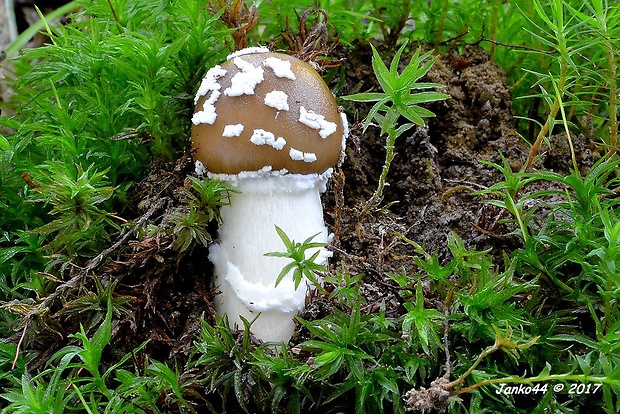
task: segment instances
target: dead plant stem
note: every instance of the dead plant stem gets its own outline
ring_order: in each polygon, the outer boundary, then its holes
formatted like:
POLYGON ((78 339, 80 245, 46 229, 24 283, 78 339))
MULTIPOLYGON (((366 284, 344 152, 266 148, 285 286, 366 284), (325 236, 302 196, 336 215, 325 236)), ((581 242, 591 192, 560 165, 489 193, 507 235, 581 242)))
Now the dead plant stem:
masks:
POLYGON ((78 274, 74 276, 69 280, 62 284, 56 287, 54 292, 46 296, 44 300, 26 314, 24 318, 26 322, 24 330, 27 327, 30 320, 37 315, 45 312, 52 304, 56 300, 66 291, 75 287, 88 275, 107 257, 118 248, 132 235, 158 210, 164 205, 165 198, 158 198, 157 202, 138 220, 134 226, 120 237, 113 245, 101 252, 90 261, 87 266, 81 269, 78 274))
POLYGON ((24 340, 27 330, 28 324, 28 320, 24 326, 22 334, 18 342, 14 359, 12 363, 11 370, 15 369, 20 353, 21 346, 24 340))

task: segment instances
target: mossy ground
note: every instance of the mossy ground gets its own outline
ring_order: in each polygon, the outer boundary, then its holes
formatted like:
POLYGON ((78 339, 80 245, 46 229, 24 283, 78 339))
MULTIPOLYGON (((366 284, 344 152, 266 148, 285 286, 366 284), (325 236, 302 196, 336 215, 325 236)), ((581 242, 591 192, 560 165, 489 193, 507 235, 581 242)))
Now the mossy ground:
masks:
MULTIPOLYGON (((383 199, 377 209, 360 216, 360 208, 373 194, 385 160, 385 138, 374 125, 362 134, 362 123, 369 107, 342 101, 352 128, 343 165, 336 171, 323 198, 325 220, 334 237, 329 275, 342 274, 359 278, 359 295, 349 302, 318 293, 311 294, 301 318, 309 322, 332 316, 364 315, 364 338, 380 331, 386 343, 403 348, 387 355, 394 378, 396 400, 384 403, 402 408, 404 393, 413 386, 419 390, 452 369, 452 379, 463 373, 493 341, 493 321, 504 323, 506 336, 521 328, 524 343, 548 327, 549 335, 585 335, 592 339, 599 333, 589 317, 601 312, 571 300, 552 282, 527 271, 499 274, 515 262, 506 259, 524 245, 517 225, 506 209, 485 203, 491 196, 478 193, 507 178, 487 163, 506 164, 517 173, 528 160, 530 145, 520 135, 538 120, 535 110, 529 125, 513 113, 513 96, 504 73, 481 47, 461 45, 459 49, 442 53, 424 81, 442 84, 451 98, 428 106, 437 116, 398 137, 383 199), (470 265, 486 272, 460 284, 457 270, 446 281, 421 268, 422 258, 435 254, 441 265, 453 260, 450 235, 455 233, 469 253, 482 256, 486 250, 495 263, 486 267, 483 259, 470 265), (451 295, 432 287, 449 286, 465 297, 470 291, 481 296, 507 293, 496 301, 505 313, 494 319, 495 304, 481 306, 481 314, 467 313, 462 300, 450 315, 451 295), (403 316, 417 312, 430 316, 423 322, 435 343, 409 342, 403 316), (399 358, 408 358, 420 364, 404 382, 406 369, 399 358), (391 275, 406 274, 408 286, 400 286, 391 275), (372 323, 386 323, 383 330, 373 330, 372 323), (492 286, 481 293, 476 289, 485 283, 492 286)), ((93 337, 99 328, 108 303, 115 302, 110 343, 106 345, 100 367, 109 367, 128 354, 133 356, 129 364, 139 373, 151 361, 161 361, 179 370, 178 377, 188 387, 186 396, 197 408, 230 400, 229 408, 245 402, 266 408, 272 402, 262 397, 283 383, 291 387, 286 376, 278 386, 268 377, 257 381, 264 389, 257 391, 249 384, 234 396, 228 392, 231 380, 221 390, 207 389, 209 381, 194 375, 199 370, 185 365, 200 344, 205 325, 217 326, 212 304, 217 290, 206 244, 190 240, 188 249, 176 249, 175 220, 191 211, 188 195, 192 188, 193 163, 189 147, 164 161, 157 157, 136 175, 145 179, 128 186, 119 215, 124 221, 94 261, 91 256, 80 257, 83 267, 67 260, 59 272, 64 279, 50 281, 50 305, 41 321, 34 317, 26 322, 27 329, 13 329, 12 343, 19 343, 21 355, 36 355, 27 366, 33 372, 44 369, 54 353, 80 342, 74 334, 86 325, 86 337, 93 337), (55 294, 60 286, 66 294, 55 294)), ((329 50, 342 66, 330 69, 329 84, 340 96, 377 89, 370 44, 357 40, 351 47, 329 50)), ((552 171, 563 176, 571 174, 571 154, 566 135, 557 134, 544 145, 533 167, 538 171, 552 171)), ((520 360, 512 355, 493 356, 487 374, 496 378, 525 372, 532 377, 543 370, 544 356, 533 358, 530 353, 520 360)), ((303 403, 330 412, 347 412, 347 397, 330 400, 322 384, 348 384, 354 370, 344 367, 332 377, 317 379, 312 388, 320 402, 303 403)), ((583 175, 605 154, 596 137, 580 134, 572 137, 578 168, 583 175)), ((290 344, 294 361, 320 377, 321 369, 313 363, 320 353, 301 349, 300 343, 319 337, 300 323, 290 344)), ((564 195, 550 194, 532 201, 540 204, 528 223, 533 230, 544 224, 551 206, 564 195)), ((383 354, 357 339, 348 344, 364 357, 383 359, 383 354)), ((541 179, 525 187, 522 193, 557 189, 558 184, 541 179)), ((251 376, 257 365, 249 364, 243 351, 240 358, 232 361, 243 375, 251 376)), ((153 138, 144 132, 122 133, 112 139, 130 139, 142 144, 153 138)), ((179 401, 164 401, 167 391, 157 391, 157 406, 173 412, 179 401)), ((510 403, 525 410, 541 404, 538 398, 523 398, 510 403)), ((557 357, 556 343, 548 338, 539 351, 557 357)), ((590 342, 574 339, 577 356, 586 355, 590 342)), ((487 388, 471 397, 499 403, 487 388)), ((214 382, 220 368, 204 368, 200 374, 214 382)), ((391 60, 395 49, 378 45, 385 61, 391 60)), ((212 219, 204 233, 217 237, 217 221, 212 219)), ((243 335, 237 332, 232 343, 242 349, 243 335)), ((187 92, 182 97, 190 113, 191 97, 187 92)), ((261 355, 254 337, 248 346, 261 355)), ((327 285, 328 294, 343 286, 327 285)), ((370 377, 378 366, 366 368, 370 377)), ((455 412, 468 409, 453 404, 455 412)))
MULTIPOLYGON (((512 97, 503 72, 481 48, 470 47, 461 56, 467 63, 457 64, 451 54, 442 54, 427 79, 444 84, 452 98, 431 107, 437 116, 429 120, 427 128, 418 128, 397 142, 397 155, 390 173, 382 208, 360 220, 356 209, 371 196, 384 160, 383 139, 373 127, 362 135, 355 119, 351 119, 352 133, 347 146, 347 157, 323 196, 325 219, 329 228, 336 236, 331 246, 334 254, 331 264, 333 270, 344 266, 348 272, 366 274, 363 293, 371 303, 394 297, 394 293, 382 279, 386 272, 415 271, 414 249, 398 235, 404 234, 444 260, 451 258, 446 241, 451 232, 458 234, 468 249, 482 250, 491 249, 501 268, 503 256, 521 245, 518 238, 506 235, 514 228, 501 222, 505 217, 497 207, 482 204, 482 196, 473 193, 501 180, 501 173, 479 160, 500 163, 502 154, 517 171, 528 156, 528 146, 518 135, 512 109, 512 97)), ((204 316, 209 322, 213 316, 212 299, 217 290, 212 286, 213 268, 207 257, 207 248, 197 244, 189 253, 179 257, 170 248, 171 239, 154 237, 131 243, 131 250, 109 264, 103 272, 111 277, 122 277, 116 293, 134 298, 130 305, 131 313, 117 321, 115 333, 120 349, 128 351, 149 339, 149 353, 158 359, 170 359, 190 348, 204 316)), ((130 196, 136 219, 148 214, 150 224, 164 225, 173 212, 185 209, 184 190, 190 185, 186 177, 194 172, 189 153, 174 163, 153 163, 147 177, 130 196)), ((370 89, 373 81, 369 45, 359 45, 342 60, 347 77, 342 93, 370 89)), ((535 166, 569 174, 565 145, 553 145, 546 150, 535 166)), ((322 295, 312 295, 303 318, 314 319, 328 314, 331 305, 322 295)), ((581 135, 577 140, 580 150, 582 167, 586 170, 600 156, 593 144, 581 135)), ((217 234, 214 224, 209 232, 217 234)), ((553 139, 562 143, 562 135, 553 139)))

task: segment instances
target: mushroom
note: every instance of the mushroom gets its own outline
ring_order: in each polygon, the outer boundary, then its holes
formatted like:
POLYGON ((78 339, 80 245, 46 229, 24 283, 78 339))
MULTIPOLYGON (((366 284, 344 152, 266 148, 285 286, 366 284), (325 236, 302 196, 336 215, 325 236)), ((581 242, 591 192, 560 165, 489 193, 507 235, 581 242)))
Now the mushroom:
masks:
MULTIPOLYGON (((242 326, 240 316, 251 320, 261 313, 252 326, 253 335, 264 341, 288 342, 295 327, 293 318, 304 307, 308 284, 302 282, 296 290, 292 277, 286 277, 276 286, 276 278, 290 259, 264 255, 270 252, 283 251, 284 244, 277 233, 276 226, 280 227, 291 240, 300 241, 317 234, 313 241, 327 244, 331 237, 325 225, 320 197, 335 165, 342 160, 345 140, 348 133, 346 118, 339 110, 334 97, 324 81, 311 65, 296 58, 260 47, 241 50, 229 56, 227 61, 208 70, 195 97, 196 110, 192 118, 192 144, 197 172, 206 170, 209 177, 226 181, 240 192, 231 195, 231 204, 221 208, 222 223, 218 231, 218 241, 209 248, 209 258, 215 269, 215 285, 219 292, 215 301, 216 312, 228 315, 230 325, 242 326)), ((327 249, 321 248, 316 261, 324 265, 332 254, 327 249)))

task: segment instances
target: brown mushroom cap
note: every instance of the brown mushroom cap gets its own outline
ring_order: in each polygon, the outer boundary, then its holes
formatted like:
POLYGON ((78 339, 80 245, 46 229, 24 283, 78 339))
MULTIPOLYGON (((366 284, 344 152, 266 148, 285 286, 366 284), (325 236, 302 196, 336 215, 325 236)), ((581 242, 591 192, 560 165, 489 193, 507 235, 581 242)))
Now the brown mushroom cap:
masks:
POLYGON ((202 162, 212 173, 237 174, 243 171, 257 171, 270 166, 274 171, 285 169, 290 173, 321 173, 337 164, 340 157, 344 130, 343 123, 334 97, 324 81, 311 65, 289 55, 261 51, 257 53, 243 54, 226 61, 215 72, 216 76, 211 75, 211 88, 203 96, 199 94, 192 126, 192 144, 195 160, 202 162), (245 61, 255 68, 262 68, 264 79, 256 84, 251 95, 229 96, 232 77, 244 71, 245 61), (215 109, 215 121, 210 125, 197 114, 205 109, 205 103, 215 109), (275 66, 282 68, 281 61, 290 62, 295 81, 281 72, 277 75, 275 66), (264 102, 269 93, 271 97, 287 98, 288 109, 277 109, 280 105, 268 98, 269 105, 264 102), (318 128, 316 122, 312 127, 299 121, 305 113, 326 128, 318 128), (266 64, 268 57, 280 60, 270 59, 277 65, 266 64), (244 127, 239 135, 240 125, 244 127), (225 127, 229 132, 224 136, 225 127))

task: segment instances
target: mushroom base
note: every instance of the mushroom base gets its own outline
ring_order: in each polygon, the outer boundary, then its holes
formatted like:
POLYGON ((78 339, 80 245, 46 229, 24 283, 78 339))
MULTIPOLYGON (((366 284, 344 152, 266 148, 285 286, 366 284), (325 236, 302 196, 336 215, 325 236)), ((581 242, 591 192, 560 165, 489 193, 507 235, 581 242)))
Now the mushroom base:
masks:
MULTIPOLYGON (((241 316, 250 321, 260 314, 251 327, 253 334, 261 340, 271 342, 288 342, 295 327, 294 316, 304 308, 306 295, 309 287, 305 280, 295 289, 291 271, 276 287, 275 282, 281 271, 292 259, 266 256, 265 253, 286 251, 285 245, 276 232, 275 226, 279 226, 292 241, 301 242, 315 235, 313 242, 329 243, 330 237, 324 223, 320 194, 324 189, 331 170, 321 175, 277 174, 258 174, 250 179, 233 176, 214 175, 215 178, 226 179, 241 192, 231 196, 231 204, 221 208, 222 224, 219 230, 219 242, 210 247, 209 258, 215 266, 215 288, 220 291, 215 300, 215 309, 220 314, 227 314, 231 326, 243 327, 241 316)), ((322 247, 316 261, 322 264, 326 263, 332 253, 322 247)), ((311 249, 306 252, 306 259, 315 253, 317 249, 311 249)))

